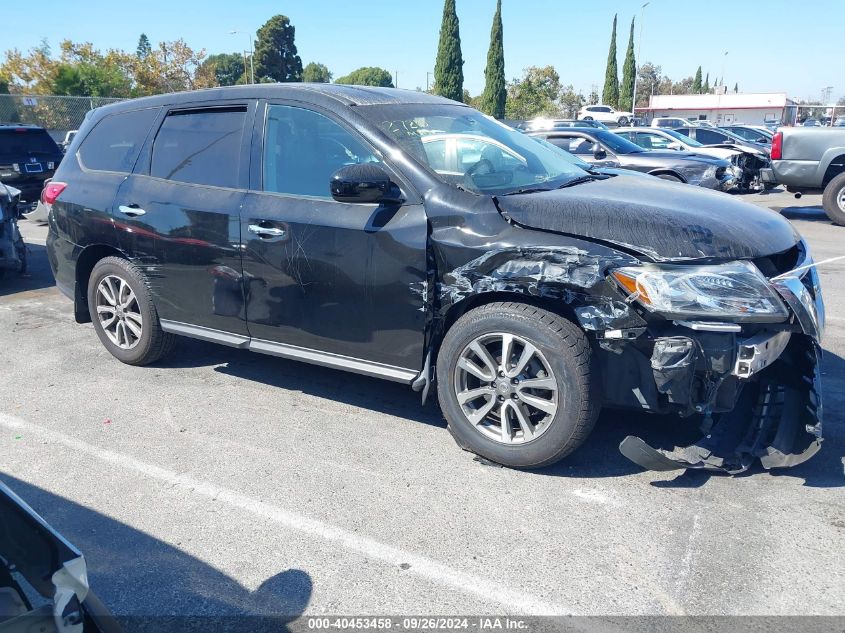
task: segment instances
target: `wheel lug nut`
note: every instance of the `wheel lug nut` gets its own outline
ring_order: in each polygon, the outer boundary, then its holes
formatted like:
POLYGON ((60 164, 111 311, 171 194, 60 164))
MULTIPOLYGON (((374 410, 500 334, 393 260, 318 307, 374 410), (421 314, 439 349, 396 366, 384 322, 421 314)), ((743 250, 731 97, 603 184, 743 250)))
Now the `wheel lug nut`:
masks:
POLYGON ((501 377, 505 375, 504 371, 503 370, 499 370, 498 375, 501 377))
POLYGON ((516 385, 519 384, 519 380, 517 378, 513 378, 515 379, 512 379, 512 384, 516 385))
POLYGON ((499 398, 498 396, 499 401, 504 401, 505 399, 505 397, 500 395, 499 398))

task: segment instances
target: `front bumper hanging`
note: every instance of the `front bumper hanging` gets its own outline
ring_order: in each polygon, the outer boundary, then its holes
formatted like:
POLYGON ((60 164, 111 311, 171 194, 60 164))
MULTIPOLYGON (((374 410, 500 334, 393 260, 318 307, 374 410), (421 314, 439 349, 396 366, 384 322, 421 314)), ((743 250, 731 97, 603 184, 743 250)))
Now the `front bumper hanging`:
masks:
MULTIPOLYGON (((764 332, 738 342, 732 374, 743 385, 734 407, 728 412, 705 417, 704 436, 692 445, 667 451, 653 448, 638 437, 627 436, 620 445, 620 452, 632 461, 649 470, 667 471, 691 468, 725 472, 735 474, 746 471, 758 458, 765 469, 791 467, 807 461, 820 449, 822 438, 822 406, 820 372, 821 351, 820 340, 824 327, 824 308, 816 270, 809 268, 775 278, 772 283, 789 307, 800 332, 764 332)), ((675 346, 663 345, 675 354, 668 368, 680 371, 686 362, 683 347, 667 338, 675 346)), ((656 376, 674 378, 664 365, 656 376)), ((670 387, 677 389, 678 381, 674 380, 670 387)))

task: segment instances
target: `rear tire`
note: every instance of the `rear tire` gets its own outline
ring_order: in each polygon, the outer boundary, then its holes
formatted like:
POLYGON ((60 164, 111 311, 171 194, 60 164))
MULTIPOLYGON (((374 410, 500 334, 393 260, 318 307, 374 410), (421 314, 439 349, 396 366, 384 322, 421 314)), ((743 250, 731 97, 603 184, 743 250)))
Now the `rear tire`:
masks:
POLYGON ((823 207, 826 213, 833 223, 841 226, 845 226, 845 172, 833 178, 827 185, 824 190, 823 197, 823 207))
POLYGON ((570 321, 543 309, 521 303, 508 302, 489 304, 467 312, 447 332, 437 358, 438 398, 453 437, 461 447, 497 463, 516 468, 537 468, 557 462, 582 444, 594 426, 600 407, 591 371, 592 351, 584 333, 570 321), (488 352, 487 359, 475 352, 480 344, 488 352), (510 353, 502 353, 506 345, 510 353))
POLYGON ((589 116, 584 116, 582 120, 587 121, 593 121, 593 117, 589 116))
POLYGON ((155 362, 170 353, 175 343, 175 336, 162 330, 155 306, 145 280, 139 269, 127 260, 117 257, 106 257, 95 264, 90 276, 87 295, 89 311, 97 336, 109 352, 119 360, 127 364, 140 366, 155 362))
POLYGON ((619 127, 625 127, 629 125, 629 120, 628 118, 623 116, 618 119, 617 123, 619 127))

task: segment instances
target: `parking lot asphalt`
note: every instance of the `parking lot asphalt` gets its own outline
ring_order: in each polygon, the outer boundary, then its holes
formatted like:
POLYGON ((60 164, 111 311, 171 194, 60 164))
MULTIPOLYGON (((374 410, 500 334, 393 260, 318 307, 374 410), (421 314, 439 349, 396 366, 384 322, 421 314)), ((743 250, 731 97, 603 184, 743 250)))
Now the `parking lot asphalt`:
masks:
MULTIPOLYGON (((45 227, 20 222, 31 251, 31 276, 0 281, 0 477, 86 554, 92 588, 114 613, 123 615, 316 614, 471 614, 496 613, 655 614, 845 614, 845 333, 845 259, 820 268, 829 318, 824 344, 825 442, 817 457, 794 469, 766 473, 760 467, 738 477, 644 472, 619 454, 616 446, 628 433, 670 446, 682 421, 606 411, 585 446, 563 463, 532 473, 487 466, 457 448, 434 401, 420 408, 419 395, 400 385, 185 339, 165 362, 144 369, 121 365, 99 344, 91 325, 74 324, 70 303, 54 288, 44 248, 45 227)), ((818 205, 821 197, 775 193, 744 196, 751 202, 783 213, 809 241, 817 261, 845 253, 845 227, 833 226, 818 205)))

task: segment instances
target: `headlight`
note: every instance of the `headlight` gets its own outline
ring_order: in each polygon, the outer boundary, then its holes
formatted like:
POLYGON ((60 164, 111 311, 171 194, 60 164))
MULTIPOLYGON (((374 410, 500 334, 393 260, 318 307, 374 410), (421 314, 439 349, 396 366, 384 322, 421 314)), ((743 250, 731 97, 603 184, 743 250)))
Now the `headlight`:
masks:
POLYGON ((752 262, 736 261, 724 265, 692 266, 674 265, 670 266, 626 267, 614 270, 611 274, 619 285, 648 310, 670 318, 686 319, 692 317, 726 319, 744 321, 777 322, 788 318, 787 308, 768 281, 752 262))
POLYGON ((713 165, 709 166, 704 172, 702 176, 702 179, 708 179, 713 178, 715 177, 717 168, 713 165))

